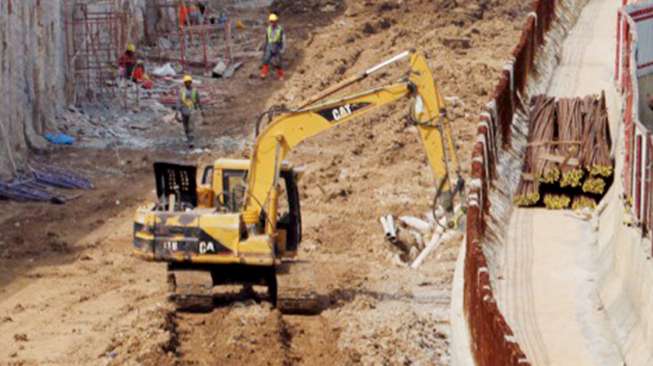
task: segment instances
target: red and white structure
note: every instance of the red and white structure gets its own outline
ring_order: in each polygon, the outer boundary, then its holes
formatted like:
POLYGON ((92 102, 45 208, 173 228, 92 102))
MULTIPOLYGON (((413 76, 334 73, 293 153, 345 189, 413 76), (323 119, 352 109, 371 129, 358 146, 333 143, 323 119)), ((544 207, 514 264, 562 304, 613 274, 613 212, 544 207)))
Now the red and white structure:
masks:
POLYGON ((632 214, 645 233, 653 229, 653 195, 651 194, 653 178, 653 114, 648 106, 653 97, 653 1, 639 1, 624 5, 618 14, 617 43, 615 69, 615 77, 623 99, 623 131, 625 139, 625 156, 623 178, 626 198, 632 205, 632 214))

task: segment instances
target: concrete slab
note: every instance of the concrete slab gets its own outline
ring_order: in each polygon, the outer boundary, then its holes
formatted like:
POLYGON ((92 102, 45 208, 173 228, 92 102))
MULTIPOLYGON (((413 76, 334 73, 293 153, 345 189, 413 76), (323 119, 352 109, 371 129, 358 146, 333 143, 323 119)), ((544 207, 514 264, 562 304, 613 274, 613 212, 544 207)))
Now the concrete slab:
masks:
POLYGON ((506 244, 503 255, 506 270, 502 279, 498 281, 502 293, 501 305, 518 341, 534 365, 621 365, 621 356, 618 349, 614 344, 614 337, 597 295, 595 271, 593 265, 592 249, 596 240, 591 223, 575 217, 570 212, 541 209, 516 209, 512 215, 506 244))

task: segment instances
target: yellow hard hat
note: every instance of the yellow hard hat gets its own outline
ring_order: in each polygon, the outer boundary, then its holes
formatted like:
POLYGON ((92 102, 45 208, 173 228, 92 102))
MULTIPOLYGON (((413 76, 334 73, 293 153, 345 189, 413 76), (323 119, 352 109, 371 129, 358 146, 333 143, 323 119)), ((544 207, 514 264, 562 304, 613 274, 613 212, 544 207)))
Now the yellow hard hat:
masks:
POLYGON ((136 48, 134 44, 133 43, 129 43, 127 46, 127 51, 134 52, 136 51, 136 48))
POLYGON ((185 75, 183 79, 184 83, 188 82, 192 82, 193 80, 191 76, 189 75, 185 75))
POLYGON ((269 20, 270 22, 274 22, 278 21, 278 16, 275 14, 273 13, 269 15, 269 20))

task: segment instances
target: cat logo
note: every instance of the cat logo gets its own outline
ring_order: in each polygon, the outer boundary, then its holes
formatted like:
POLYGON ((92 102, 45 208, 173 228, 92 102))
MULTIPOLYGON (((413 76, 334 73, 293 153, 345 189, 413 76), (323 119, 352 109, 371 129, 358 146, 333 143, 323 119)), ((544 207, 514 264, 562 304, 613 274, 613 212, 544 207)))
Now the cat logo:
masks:
POLYGON ((352 114, 352 109, 350 104, 346 104, 346 105, 340 107, 332 110, 333 119, 337 121, 338 121, 352 114))
POLYGON ((318 114, 330 122, 336 122, 340 121, 365 108, 371 106, 371 103, 365 102, 359 102, 361 103, 346 104, 338 106, 331 107, 317 111, 317 115, 318 114))
POLYGON ((205 242, 203 241, 199 243, 199 252, 200 254, 211 253, 215 252, 215 244, 212 242, 205 242))

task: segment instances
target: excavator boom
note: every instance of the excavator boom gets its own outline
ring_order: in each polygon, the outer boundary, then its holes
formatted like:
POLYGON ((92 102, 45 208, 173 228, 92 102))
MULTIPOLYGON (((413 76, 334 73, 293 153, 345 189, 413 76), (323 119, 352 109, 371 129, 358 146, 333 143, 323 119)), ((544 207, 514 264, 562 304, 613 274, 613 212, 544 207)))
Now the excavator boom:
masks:
MULTIPOLYGON (((447 198, 446 208, 450 209, 451 185, 450 187, 447 161, 449 160, 458 175, 458 164, 449 126, 446 117, 443 98, 439 92, 424 57, 418 52, 405 52, 397 56, 335 86, 326 90, 316 97, 309 100, 300 109, 278 116, 257 137, 251 160, 248 179, 248 191, 243 212, 244 222, 249 226, 261 221, 261 215, 276 211, 276 189, 281 163, 289 152, 301 142, 336 126, 344 124, 381 107, 404 98, 414 98, 410 117, 417 127, 422 142, 425 149, 436 184, 447 198), (392 85, 376 88, 352 95, 331 99, 325 99, 340 90, 364 79, 386 66, 409 57, 410 69, 403 79, 392 85)), ((274 215, 269 215, 266 221, 268 234, 273 233, 276 224, 274 215)))

